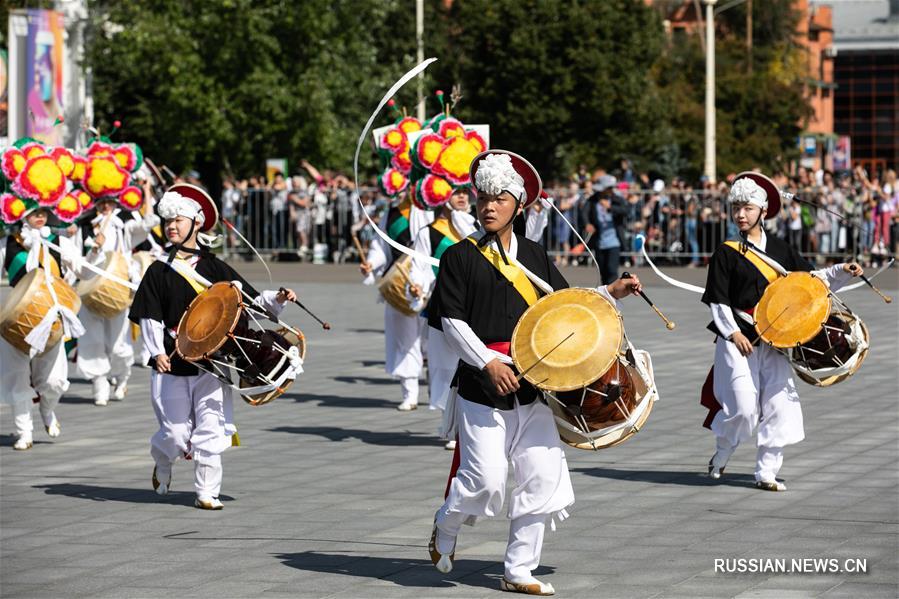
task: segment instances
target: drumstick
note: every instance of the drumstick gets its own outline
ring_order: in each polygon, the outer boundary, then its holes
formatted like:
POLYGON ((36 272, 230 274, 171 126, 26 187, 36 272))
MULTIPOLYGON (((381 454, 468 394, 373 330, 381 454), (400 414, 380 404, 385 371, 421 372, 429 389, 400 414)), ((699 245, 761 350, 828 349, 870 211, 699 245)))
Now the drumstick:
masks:
MULTIPOLYGON (((888 304, 892 302, 892 298, 882 292, 870 281, 866 275, 860 274, 860 278, 875 292, 888 304)), ((855 265, 849 268, 851 273, 855 273, 856 269, 855 265)))
POLYGON ((367 259, 360 242, 355 232, 351 232, 351 236, 355 246, 359 254, 362 265, 368 265, 367 259))
MULTIPOLYGON (((655 305, 641 289, 638 293, 650 306, 658 315, 665 323, 667 330, 673 330, 676 326, 674 322, 668 319, 655 305)), ((622 279, 628 279, 633 278, 631 274, 625 271, 621 276, 622 279)))
POLYGON ((575 333, 573 330, 570 334, 563 339, 555 346, 540 358, 533 364, 522 372, 516 377, 516 380, 519 381, 529 372, 546 358, 559 347, 565 342, 572 337, 575 333))
MULTIPOLYGON (((325 322, 320 319, 307 308, 306 308, 298 299, 290 300, 297 305, 311 316, 317 321, 321 324, 324 330, 330 330, 331 326, 329 323, 325 322)), ((287 294, 288 290, 282 287, 278 290, 282 293, 287 294)))

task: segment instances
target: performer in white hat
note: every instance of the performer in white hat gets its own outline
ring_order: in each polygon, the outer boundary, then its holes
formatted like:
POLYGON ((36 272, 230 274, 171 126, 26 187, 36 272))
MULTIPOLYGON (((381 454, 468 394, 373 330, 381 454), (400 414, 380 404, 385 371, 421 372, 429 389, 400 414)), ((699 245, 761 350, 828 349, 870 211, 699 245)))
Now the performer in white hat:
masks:
POLYGON ((285 303, 297 299, 292 290, 256 292, 236 271, 208 251, 212 238, 208 233, 217 225, 218 214, 215 204, 203 189, 189 184, 176 184, 165 193, 159 202, 158 210, 165 223, 165 233, 170 243, 168 260, 154 262, 147 270, 136 293, 128 318, 140 325, 142 337, 152 358, 151 398, 159 427, 151 439, 151 454, 155 463, 151 483, 158 494, 165 495, 171 489, 173 463, 180 458, 192 458, 194 465, 195 506, 202 509, 217 510, 224 508, 219 496, 222 482, 222 453, 230 446, 236 429, 233 422, 232 393, 217 378, 178 356, 175 351, 176 327, 190 303, 204 288, 194 273, 211 282, 236 281, 260 305, 278 315, 285 303))
MULTIPOLYGON (((703 389, 702 404, 710 410, 704 425, 716 434, 716 450, 708 464, 709 475, 716 480, 721 477, 730 458, 739 444, 750 439, 757 428, 757 447, 755 474, 758 489, 783 492, 787 485, 775 478, 783 465, 784 447, 800 442, 804 437, 803 418, 791 365, 784 355, 759 340, 750 318, 737 318, 738 312, 751 313, 771 280, 763 273, 774 270, 756 257, 761 253, 787 271, 812 271, 811 265, 792 247, 780 239, 766 234, 762 221, 777 215, 780 209, 780 192, 769 178, 757 172, 744 172, 737 176, 728 195, 733 219, 742 240, 721 245, 712 256, 703 301, 710 307, 713 321, 708 327, 716 336, 714 365, 703 389)), ((828 282, 832 291, 841 287, 853 276, 862 275, 862 268, 854 263, 836 265, 815 273, 828 282)))
MULTIPOLYGON (((498 515, 504 503, 510 461, 517 486, 510 492, 508 514, 511 521, 501 588, 507 591, 539 595, 553 595, 553 585, 537 580, 532 573, 539 565, 546 522, 556 513, 563 519, 574 498, 565 457, 551 410, 542 400, 541 392, 525 380, 518 381, 509 356, 511 335, 522 314, 542 295, 569 286, 540 245, 512 232, 513 219, 539 197, 541 185, 537 172, 522 156, 502 150, 487 150, 473 160, 470 175, 477 193, 477 213, 481 229, 443 252, 435 291, 428 306, 429 324, 442 330, 450 347, 461 359, 453 381, 458 395, 458 441, 459 467, 451 478, 445 502, 437 511, 429 545, 430 558, 441 573, 452 570, 461 524, 473 524, 478 517, 498 515)), ((630 278, 599 289, 611 299, 624 297, 640 288, 639 281, 630 278)))
MULTIPOLYGON (((130 326, 126 309, 109 318, 98 315, 87 306, 82 306, 80 317, 86 328, 86 333, 79 338, 76 362, 82 374, 91 381, 94 404, 98 406, 106 406, 110 398, 120 401, 125 398, 134 358, 134 352, 130 337, 130 326), (114 383, 114 389, 110 384, 111 379, 114 383)), ((107 253, 118 252, 129 267, 128 279, 135 283, 140 281, 139 265, 130 258, 133 249, 147 239, 152 228, 160 223, 159 217, 152 213, 143 218, 135 211, 140 205, 121 202, 117 196, 108 195, 96 199, 96 214, 84 220, 75 241, 88 261, 99 267, 105 265, 107 253)), ((87 269, 82 269, 82 279, 99 276, 87 269)), ((132 193, 139 194, 136 188, 130 188, 132 193)))

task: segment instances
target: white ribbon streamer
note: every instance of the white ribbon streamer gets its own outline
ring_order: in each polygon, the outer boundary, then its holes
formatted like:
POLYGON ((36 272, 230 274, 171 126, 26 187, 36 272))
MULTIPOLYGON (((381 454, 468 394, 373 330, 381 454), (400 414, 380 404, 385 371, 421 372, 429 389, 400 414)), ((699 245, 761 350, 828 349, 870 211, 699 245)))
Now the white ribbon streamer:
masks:
POLYGON ((679 281, 663 273, 653 262, 646 251, 646 239, 644 235, 640 234, 635 237, 641 240, 641 247, 642 255, 655 273, 658 276, 663 280, 673 286, 692 292, 701 294, 705 292, 705 289, 701 287, 679 281))
MULTIPOLYGON (((375 119, 386 104, 405 84, 427 68, 431 63, 435 62, 437 58, 429 58, 410 70, 394 83, 382 98, 377 107, 369 118, 359 137, 354 156, 354 175, 355 189, 359 190, 358 171, 359 156, 363 144, 372 126, 375 119)), ((354 192, 363 214, 374 231, 380 237, 393 248, 402 253, 421 260, 432 266, 439 267, 439 260, 429 256, 422 254, 393 240, 379 228, 377 224, 372 220, 361 201, 358 192, 354 192)))

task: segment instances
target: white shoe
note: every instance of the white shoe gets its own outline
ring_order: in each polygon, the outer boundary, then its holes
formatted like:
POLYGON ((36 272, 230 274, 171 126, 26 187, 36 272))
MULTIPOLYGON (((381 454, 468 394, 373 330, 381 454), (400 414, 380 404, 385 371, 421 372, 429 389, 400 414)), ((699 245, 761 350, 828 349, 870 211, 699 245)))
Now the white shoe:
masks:
POLYGON ((756 488, 763 490, 777 492, 786 491, 787 489, 786 485, 782 482, 776 480, 774 481, 756 481, 756 488))
POLYGON ((501 590, 510 592, 514 592, 532 595, 545 596, 554 595, 555 591, 552 585, 548 583, 544 583, 536 579, 531 582, 525 583, 515 583, 509 581, 503 576, 500 586, 501 590))
POLYGON ((125 378, 120 381, 117 381, 113 392, 112 399, 119 401, 123 401, 127 393, 128 387, 128 380, 129 379, 125 378))
POLYGON ((717 451, 709 461, 708 470, 709 477, 713 479, 720 479, 725 469, 727 462, 726 460, 722 461, 719 457, 719 453, 717 451))
POLYGON ((151 482, 156 493, 161 496, 167 495, 169 490, 171 486, 171 472, 165 482, 160 481, 157 476, 157 468, 158 467, 154 466, 151 482))
POLYGON ((436 516, 429 542, 429 553, 432 563, 440 573, 446 574, 452 571, 454 563, 455 551, 455 539, 452 550, 449 554, 441 554, 437 547, 437 539, 439 532, 436 522, 436 516))
POLYGON ((32 448, 33 444, 31 435, 21 435, 16 441, 13 445, 13 449, 19 451, 27 450, 32 448))
POLYGON ((52 419, 50 424, 44 426, 50 438, 56 438, 60 436, 61 432, 61 427, 58 418, 56 418, 55 414, 51 414, 52 419))
POLYGON ((217 498, 201 496, 197 496, 195 503, 195 507, 206 510, 221 510, 224 506, 222 502, 217 498))
POLYGON ((94 404, 98 406, 105 406, 108 404, 110 393, 110 384, 106 377, 98 377, 92 380, 94 404))
POLYGON ((453 451, 456 449, 457 443, 455 439, 454 439, 447 442, 444 447, 446 450, 453 451))
POLYGON ((397 410, 402 411, 412 411, 417 409, 418 405, 417 399, 414 401, 404 400, 401 404, 397 406, 397 410))

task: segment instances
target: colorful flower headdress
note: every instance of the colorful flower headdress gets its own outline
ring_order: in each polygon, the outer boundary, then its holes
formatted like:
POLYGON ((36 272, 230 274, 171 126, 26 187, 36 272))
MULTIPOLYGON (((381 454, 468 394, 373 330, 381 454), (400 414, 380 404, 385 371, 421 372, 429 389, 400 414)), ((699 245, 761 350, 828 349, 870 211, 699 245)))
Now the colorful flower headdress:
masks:
POLYGON ((22 138, 4 151, 0 157, 0 169, 2 176, 0 183, 0 216, 5 223, 12 224, 21 220, 29 213, 38 208, 46 208, 67 222, 71 222, 64 213, 60 214, 57 209, 60 202, 70 189, 69 177, 75 168, 76 159, 68 149, 60 147, 48 147, 33 138, 22 138))
MULTIPOLYGON (((89 197, 88 205, 92 206, 96 201, 111 199, 117 202, 122 209, 135 210, 140 207, 143 199, 141 190, 133 181, 133 177, 143 163, 142 151, 136 143, 115 143, 107 136, 98 136, 89 140, 84 159, 85 163, 83 172, 72 178, 89 197)), ((111 136, 121 125, 120 121, 115 121, 111 136)), ((79 200, 83 205, 84 197, 79 196, 79 200)))

